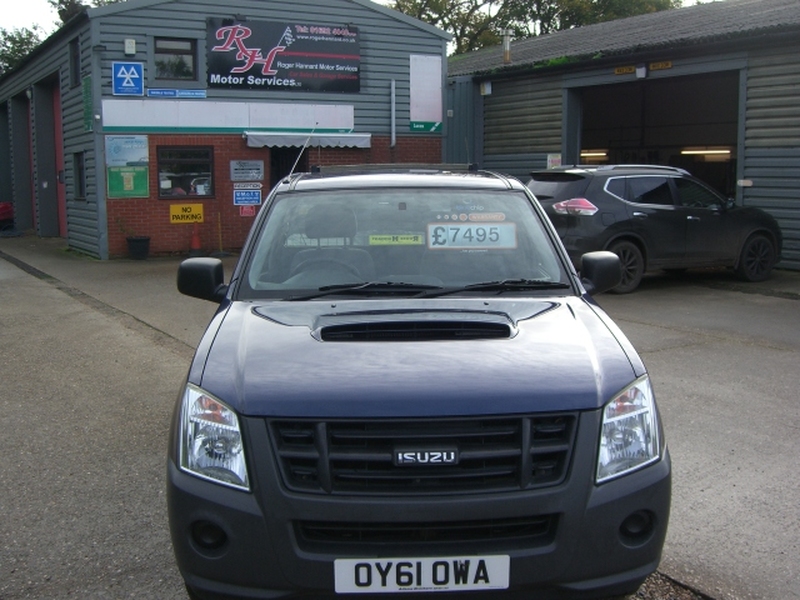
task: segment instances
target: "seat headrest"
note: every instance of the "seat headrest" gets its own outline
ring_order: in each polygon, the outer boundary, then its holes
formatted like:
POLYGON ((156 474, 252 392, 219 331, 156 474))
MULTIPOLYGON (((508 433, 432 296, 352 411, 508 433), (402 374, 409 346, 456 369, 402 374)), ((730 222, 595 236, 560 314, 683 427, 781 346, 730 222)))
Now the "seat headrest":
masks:
POLYGON ((313 239, 340 238, 353 238, 357 232, 357 222, 355 212, 350 208, 342 204, 335 205, 329 204, 316 206, 310 210, 306 217, 305 224, 305 232, 307 237, 313 239))

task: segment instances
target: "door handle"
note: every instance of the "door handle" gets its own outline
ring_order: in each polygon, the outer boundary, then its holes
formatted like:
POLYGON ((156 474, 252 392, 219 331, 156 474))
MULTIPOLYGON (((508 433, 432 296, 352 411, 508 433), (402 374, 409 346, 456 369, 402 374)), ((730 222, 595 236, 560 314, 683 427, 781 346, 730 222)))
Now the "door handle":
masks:
POLYGON ((647 218, 648 215, 645 213, 637 211, 635 211, 632 213, 633 217, 642 218, 647 218))
POLYGON ((687 216, 687 220, 692 221, 700 221, 701 219, 700 217, 694 216, 687 216))

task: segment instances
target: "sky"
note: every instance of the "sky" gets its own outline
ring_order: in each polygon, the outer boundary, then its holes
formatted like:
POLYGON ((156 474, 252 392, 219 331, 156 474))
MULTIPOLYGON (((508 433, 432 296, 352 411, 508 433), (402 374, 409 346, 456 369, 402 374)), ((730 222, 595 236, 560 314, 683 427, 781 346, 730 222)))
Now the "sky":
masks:
POLYGON ((8 30, 23 28, 30 28, 34 23, 39 25, 47 35, 55 31, 58 18, 56 11, 48 4, 47 0, 6 0, 4 8, 0 13, 0 28, 8 30))
MULTIPOLYGON (((47 0, 5 0, 3 9, 0 13, 0 28, 7 29, 30 28, 34 23, 39 25, 44 32, 45 36, 53 32, 56 28, 55 24, 58 20, 57 12, 48 4, 47 0)), ((683 0, 683 6, 693 5, 696 0, 683 0)), ((386 4, 388 0, 377 0, 382 4, 386 4)))

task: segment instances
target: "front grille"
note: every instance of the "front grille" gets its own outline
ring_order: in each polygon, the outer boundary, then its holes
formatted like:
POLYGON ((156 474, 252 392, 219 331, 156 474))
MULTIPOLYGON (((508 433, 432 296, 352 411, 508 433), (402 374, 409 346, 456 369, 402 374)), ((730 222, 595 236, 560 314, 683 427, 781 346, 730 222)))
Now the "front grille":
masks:
POLYGON ((418 495, 441 493, 475 493, 532 489, 558 485, 566 478, 578 417, 574 414, 557 413, 522 417, 420 420, 277 420, 270 423, 273 441, 285 485, 295 491, 314 493, 418 495), (435 464, 396 465, 393 457, 397 449, 425 452, 430 450, 455 449, 458 455, 458 464, 435 464))
POLYGON ((301 521, 295 523, 296 537, 301 548, 308 551, 331 551, 334 546, 351 545, 364 546, 386 544, 413 546, 422 545, 429 549, 432 544, 450 544, 479 543, 486 551, 494 544, 507 550, 514 547, 539 547, 551 543, 554 538, 558 519, 556 514, 536 516, 501 519, 424 523, 407 523, 323 522, 301 521))

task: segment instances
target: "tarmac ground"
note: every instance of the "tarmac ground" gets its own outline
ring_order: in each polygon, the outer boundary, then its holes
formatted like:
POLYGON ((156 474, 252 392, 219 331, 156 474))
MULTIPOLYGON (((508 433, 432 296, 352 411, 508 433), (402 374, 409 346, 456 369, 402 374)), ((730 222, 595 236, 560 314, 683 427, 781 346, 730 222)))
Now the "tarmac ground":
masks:
MULTIPOLYGON (((180 295, 174 284, 178 264, 185 256, 152 257, 145 260, 123 259, 100 261, 69 249, 62 238, 41 238, 28 234, 0 238, 0 259, 47 283, 99 313, 121 316, 144 332, 157 332, 160 344, 187 362, 215 308, 214 304, 180 295)), ((655 325, 648 320, 647 311, 674 311, 670 297, 679 295, 685 289, 675 289, 663 275, 647 277, 640 292, 624 296, 602 295, 597 299, 629 336, 643 355, 650 369, 663 372, 676 370, 666 357, 666 351, 692 337, 688 349, 722 344, 715 332, 730 327, 731 318, 740 323, 741 337, 749 336, 744 345, 753 345, 767 353, 797 346, 796 323, 772 322, 764 317, 719 314, 719 321, 705 313, 701 322, 693 323, 691 311, 687 310, 670 326, 655 325), (751 340, 764 335, 772 340, 765 346, 751 340), (702 340, 692 331, 703 329, 702 340)), ((671 528, 678 517, 685 523, 666 548, 661 570, 644 584, 635 597, 642 600, 763 599, 779 598, 772 589, 763 587, 742 591, 731 583, 707 576, 708 570, 702 560, 694 562, 686 557, 707 555, 710 563, 713 550, 697 550, 683 533, 696 527, 692 514, 718 513, 706 495, 700 504, 684 507, 674 501, 671 528)), ((687 288, 702 286, 698 296, 712 296, 715 289, 735 292, 765 307, 770 299, 800 301, 800 272, 779 269, 765 282, 753 284, 740 283, 725 271, 687 274, 687 288)), ((696 429, 704 426, 702 414, 695 421, 681 423, 685 433, 674 427, 685 413, 690 397, 674 408, 664 405, 671 388, 684 393, 683 382, 661 381, 659 400, 667 422, 674 463, 679 470, 684 463, 693 469, 682 478, 687 489, 700 479, 704 456, 716 456, 713 449, 688 457, 689 442, 697 443, 696 429)), ((235 255, 222 255, 226 276, 230 274, 239 256, 235 255)), ((774 589, 795 593, 798 588, 790 582, 774 589)), ((790 558, 777 573, 797 568, 790 558)), ((722 558, 720 565, 712 565, 718 574, 729 568, 722 558)), ((736 492, 744 497, 748 492, 745 480, 736 492)), ((709 480, 701 481, 711 493, 717 484, 709 480)), ((774 497, 756 503, 778 502, 779 495, 773 489, 774 497)), ((711 547, 725 544, 709 539, 701 542, 711 547)), ((760 540, 752 545, 754 557, 761 544, 760 540)), ((790 450, 789 459, 796 461, 798 452, 790 450)), ((790 312, 800 305, 789 301, 790 312)), ((48 596, 25 595, 20 597, 47 598, 48 596)), ((759 440, 760 444, 766 445, 775 440, 759 440)), ((679 479, 675 490, 683 493, 679 479)), ((782 385, 791 388, 793 383, 787 380, 782 385)), ((6 597, 0 584, 0 598, 6 597)), ((692 355, 682 359, 692 363, 692 355)), ((737 382, 730 389, 744 384, 737 382)), ((155 490, 159 481, 152 481, 155 490)))

